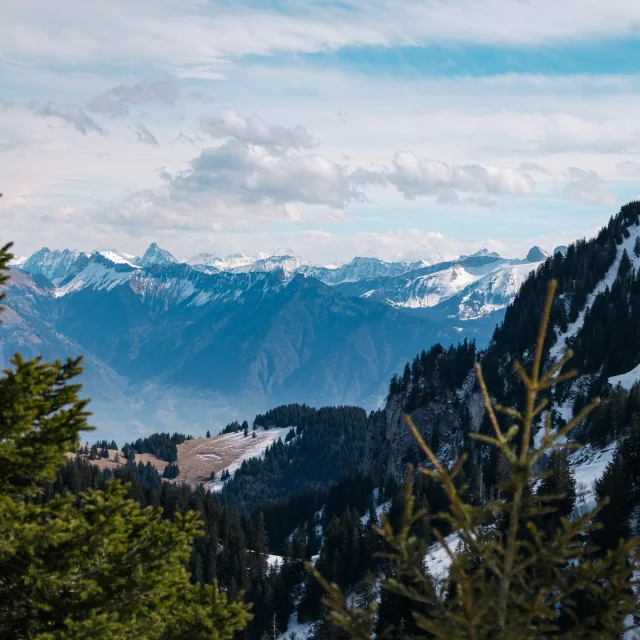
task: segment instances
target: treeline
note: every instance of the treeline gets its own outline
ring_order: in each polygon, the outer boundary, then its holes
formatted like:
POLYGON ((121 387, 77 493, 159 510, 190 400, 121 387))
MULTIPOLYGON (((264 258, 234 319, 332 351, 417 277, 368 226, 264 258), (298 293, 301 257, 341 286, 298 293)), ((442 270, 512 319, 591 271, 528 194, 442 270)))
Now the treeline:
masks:
POLYGON ((358 472, 364 454, 368 415, 363 409, 355 407, 332 407, 311 410, 301 405, 300 415, 306 415, 305 421, 297 426, 296 432, 300 437, 292 439, 286 444, 279 440, 266 450, 263 458, 246 460, 227 483, 222 492, 222 499, 245 512, 251 512, 256 506, 302 493, 306 490, 329 487, 341 478, 358 472))
MULTIPOLYGON (((263 414, 257 414, 254 419, 251 427, 254 431, 260 428, 267 430, 271 428, 298 427, 303 430, 306 425, 312 422, 318 410, 305 404, 292 403, 287 405, 282 405, 269 410, 263 414)), ((250 428, 248 421, 242 421, 234 420, 225 426, 220 432, 220 434, 230 434, 237 433, 241 431, 247 433, 250 428)), ((210 432, 207 432, 207 437, 210 437, 210 432)))
POLYGON ((242 431, 247 435, 249 430, 249 425, 246 420, 241 423, 237 421, 230 422, 225 428, 222 429, 221 434, 229 434, 236 433, 242 431))
POLYGON ((390 381, 389 395, 394 396, 398 394, 406 395, 405 410, 411 412, 423 405, 441 396, 444 392, 459 389, 476 361, 477 353, 475 341, 470 341, 466 339, 456 347, 451 346, 447 349, 438 344, 417 356, 411 364, 406 363, 402 376, 394 375, 390 381))
POLYGON ((276 407, 268 411, 264 414, 258 414, 255 418, 253 424, 254 428, 260 427, 267 429, 274 427, 282 428, 287 427, 298 427, 302 430, 305 426, 313 421, 317 412, 316 409, 305 404, 289 404, 276 407))
POLYGON ((166 433, 156 433, 144 438, 139 438, 135 441, 131 443, 126 443, 123 448, 123 454, 128 460, 132 454, 139 453, 139 454, 148 453, 168 462, 173 462, 177 461, 178 455, 177 445, 181 444, 187 440, 192 439, 192 436, 176 433, 172 434, 166 433))

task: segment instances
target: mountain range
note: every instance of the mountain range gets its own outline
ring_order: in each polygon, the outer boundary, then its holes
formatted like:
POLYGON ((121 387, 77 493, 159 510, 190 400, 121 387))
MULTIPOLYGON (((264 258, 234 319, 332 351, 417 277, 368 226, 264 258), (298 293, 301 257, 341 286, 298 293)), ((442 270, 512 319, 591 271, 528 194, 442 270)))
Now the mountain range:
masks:
POLYGON ((100 433, 117 438, 130 438, 151 431, 217 429, 248 410, 256 413, 281 402, 306 402, 318 404, 356 404, 372 409, 384 402, 388 379, 413 354, 438 342, 449 346, 466 337, 485 345, 524 280, 549 255, 535 246, 524 260, 505 259, 486 250, 448 262, 390 262, 362 257, 340 266, 315 266, 285 249, 249 256, 238 254, 223 258, 205 253, 180 261, 154 242, 141 257, 110 250, 83 251, 42 249, 27 258, 14 259, 7 300, 8 314, 0 330, 0 359, 4 366, 15 351, 50 359, 85 354, 85 386, 100 433))

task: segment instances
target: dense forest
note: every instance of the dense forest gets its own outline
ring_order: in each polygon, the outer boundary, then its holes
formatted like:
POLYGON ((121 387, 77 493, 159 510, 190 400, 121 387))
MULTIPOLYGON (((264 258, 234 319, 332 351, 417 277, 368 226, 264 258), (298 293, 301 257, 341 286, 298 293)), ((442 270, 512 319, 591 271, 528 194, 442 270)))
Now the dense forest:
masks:
POLYGON ((363 409, 355 407, 324 408, 317 410, 302 406, 290 405, 274 410, 267 420, 272 424, 281 427, 296 426, 296 436, 285 443, 279 440, 266 450, 263 458, 246 460, 224 487, 222 499, 243 511, 250 511, 256 507, 280 499, 294 496, 309 489, 326 488, 345 476, 357 473, 360 469, 369 417, 363 409))

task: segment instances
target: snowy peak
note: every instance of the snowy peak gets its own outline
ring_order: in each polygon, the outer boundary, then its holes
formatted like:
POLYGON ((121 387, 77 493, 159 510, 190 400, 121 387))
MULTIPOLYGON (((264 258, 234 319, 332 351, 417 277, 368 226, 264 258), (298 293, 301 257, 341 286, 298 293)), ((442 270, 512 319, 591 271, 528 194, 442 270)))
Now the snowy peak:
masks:
POLYGON ((490 258, 499 259, 502 257, 498 253, 494 252, 490 252, 487 248, 483 248, 470 255, 461 255, 458 260, 462 260, 470 258, 490 258))
POLYGON ((419 276, 409 280, 404 288, 396 291, 393 301, 394 306, 412 308, 424 308, 433 307, 450 298, 477 280, 479 276, 474 276, 458 264, 454 264, 453 266, 431 274, 419 276))
POLYGON ((144 267, 168 264, 174 264, 178 263, 177 259, 168 251, 159 247, 154 241, 145 252, 141 258, 136 258, 136 263, 144 267))
POLYGON ((204 267, 221 271, 228 271, 238 273, 244 273, 253 271, 264 272, 280 268, 288 272, 295 271, 309 263, 292 251, 284 248, 278 248, 270 252, 260 252, 254 255, 249 255, 242 253, 234 253, 223 258, 213 253, 199 253, 185 261, 196 268, 204 267))
POLYGON ((139 265, 135 264, 136 257, 127 254, 121 253, 114 250, 95 250, 90 256, 91 259, 101 261, 101 259, 115 265, 124 265, 133 269, 139 268, 139 265))
POLYGON ((528 262, 540 262, 546 260, 551 255, 540 247, 536 245, 530 249, 525 259, 528 262))
POLYGON ((32 275, 43 275, 54 284, 58 284, 71 275, 75 274, 85 266, 89 260, 88 254, 81 252, 67 249, 63 250, 54 250, 44 247, 30 256, 29 258, 22 263, 21 269, 32 275))
POLYGON ((457 315, 461 320, 476 320, 506 308, 512 302, 524 281, 538 263, 513 264, 502 265, 480 278, 464 290, 456 300, 458 304, 457 315))

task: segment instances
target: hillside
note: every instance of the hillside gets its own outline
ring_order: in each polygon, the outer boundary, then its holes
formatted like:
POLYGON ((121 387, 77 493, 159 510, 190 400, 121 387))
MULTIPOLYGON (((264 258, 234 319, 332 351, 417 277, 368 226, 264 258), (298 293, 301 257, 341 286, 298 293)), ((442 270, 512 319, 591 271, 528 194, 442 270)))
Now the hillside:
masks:
MULTIPOLYGON (((478 354, 492 396, 503 405, 514 407, 520 400, 519 381, 510 363, 516 358, 529 365, 547 283, 552 277, 559 281, 558 294, 554 303, 543 365, 555 362, 568 346, 576 352, 571 366, 578 366, 582 375, 578 380, 560 385, 551 398, 555 417, 561 421, 583 406, 589 396, 600 395, 606 398, 615 392, 614 385, 623 380, 627 388, 640 379, 634 377, 640 358, 640 203, 634 202, 624 207, 595 238, 589 241, 581 240, 568 247, 566 255, 560 253, 548 258, 525 280, 496 330, 488 348, 478 354)), ((462 450, 471 451, 476 467, 487 463, 480 447, 474 447, 464 435, 471 431, 482 431, 488 427, 472 368, 474 361, 461 346, 448 350, 435 348, 417 357, 392 387, 387 404, 369 435, 364 469, 378 478, 388 474, 399 480, 407 460, 412 459, 415 449, 403 421, 404 412, 408 411, 428 442, 436 442, 441 455, 453 461, 462 450)), ((617 436, 613 428, 602 427, 599 420, 602 409, 576 433, 586 443, 596 440, 598 427, 609 431, 599 437, 598 445, 607 444, 617 436)))

